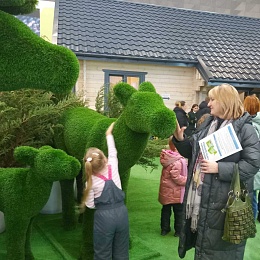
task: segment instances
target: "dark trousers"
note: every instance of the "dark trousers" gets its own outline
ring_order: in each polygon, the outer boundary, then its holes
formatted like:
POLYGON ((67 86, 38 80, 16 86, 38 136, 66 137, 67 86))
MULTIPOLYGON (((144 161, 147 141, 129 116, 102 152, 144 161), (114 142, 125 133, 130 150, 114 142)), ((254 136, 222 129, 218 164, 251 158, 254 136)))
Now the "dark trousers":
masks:
POLYGON ((102 210, 96 209, 94 217, 94 230, 93 234, 94 248, 94 260, 111 260, 109 259, 118 260, 129 260, 129 224, 127 208, 124 204, 123 206, 112 209, 108 209, 102 210))
POLYGON ((171 230, 170 221, 171 216, 173 210, 174 216, 174 229, 176 233, 180 233, 181 229, 181 222, 182 216, 183 204, 177 203, 179 204, 171 204, 163 205, 161 212, 161 230, 165 231, 167 232, 171 230))

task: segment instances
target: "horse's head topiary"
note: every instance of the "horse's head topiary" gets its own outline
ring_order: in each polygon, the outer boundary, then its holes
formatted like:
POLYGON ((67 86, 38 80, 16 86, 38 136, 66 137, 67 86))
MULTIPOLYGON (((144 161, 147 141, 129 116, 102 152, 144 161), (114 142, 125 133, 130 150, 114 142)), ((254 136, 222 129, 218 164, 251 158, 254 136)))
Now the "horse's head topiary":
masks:
POLYGON ((160 95, 156 93, 154 86, 149 82, 143 82, 139 87, 139 91, 135 90, 133 87, 126 83, 118 83, 114 88, 114 92, 117 97, 121 103, 125 106, 124 111, 122 116, 126 118, 126 123, 129 128, 136 132, 141 133, 149 133, 155 136, 162 138, 166 138, 170 136, 173 132, 176 126, 176 117, 172 110, 166 108, 160 95))
POLYGON ((78 160, 71 156, 69 156, 62 150, 58 149, 54 149, 49 146, 44 146, 38 149, 28 146, 21 146, 16 148, 14 152, 14 156, 16 160, 25 164, 31 168, 34 174, 36 174, 45 181, 52 182, 65 179, 69 179, 74 178, 77 173, 79 172, 80 168, 80 164, 78 160))

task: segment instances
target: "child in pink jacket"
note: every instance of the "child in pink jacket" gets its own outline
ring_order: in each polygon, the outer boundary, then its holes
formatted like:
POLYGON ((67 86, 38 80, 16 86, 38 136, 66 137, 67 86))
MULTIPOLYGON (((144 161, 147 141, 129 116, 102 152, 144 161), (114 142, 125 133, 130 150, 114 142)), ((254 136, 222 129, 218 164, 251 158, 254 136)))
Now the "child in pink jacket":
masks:
POLYGON ((162 150, 160 157, 160 162, 163 168, 162 169, 160 184, 159 193, 159 201, 162 205, 161 216, 161 235, 164 236, 168 234, 171 230, 170 223, 170 219, 173 209, 174 217, 174 236, 179 236, 181 227, 181 219, 183 206, 182 203, 185 190, 185 186, 187 178, 187 160, 179 154, 175 146, 174 147, 171 141, 171 150, 162 150))

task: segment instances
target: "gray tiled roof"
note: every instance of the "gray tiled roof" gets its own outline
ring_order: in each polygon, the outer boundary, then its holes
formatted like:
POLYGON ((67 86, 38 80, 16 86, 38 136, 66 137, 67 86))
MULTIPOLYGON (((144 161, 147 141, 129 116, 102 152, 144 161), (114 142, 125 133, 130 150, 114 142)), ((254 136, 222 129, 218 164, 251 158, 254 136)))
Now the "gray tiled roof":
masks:
POLYGON ((35 33, 39 36, 40 36, 40 18, 30 16, 22 15, 17 15, 16 17, 24 23, 35 33))
POLYGON ((223 81, 232 83, 237 86, 248 86, 260 84, 260 19, 181 9, 113 0, 59 0, 58 13, 58 44, 68 47, 79 57, 94 57, 145 60, 191 66, 195 65, 208 82, 213 85, 223 81))

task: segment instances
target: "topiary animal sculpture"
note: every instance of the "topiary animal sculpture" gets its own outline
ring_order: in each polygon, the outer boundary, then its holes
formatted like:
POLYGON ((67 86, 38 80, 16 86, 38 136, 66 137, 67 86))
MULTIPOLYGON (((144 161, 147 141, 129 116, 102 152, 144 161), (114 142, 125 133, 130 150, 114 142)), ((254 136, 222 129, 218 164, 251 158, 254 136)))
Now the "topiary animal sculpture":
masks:
MULTIPOLYGON (((76 157, 77 159, 82 160, 85 152, 89 147, 97 147, 102 150, 107 154, 107 149, 105 136, 105 132, 111 122, 116 121, 113 132, 118 153, 119 169, 123 190, 127 192, 128 181, 131 167, 137 163, 145 148, 151 134, 163 138, 169 137, 175 129, 176 123, 176 118, 174 112, 166 107, 161 96, 157 94, 153 85, 149 82, 145 82, 140 85, 138 90, 126 83, 119 83, 114 86, 114 93, 124 107, 124 110, 118 119, 107 118, 93 110, 86 108, 75 108, 66 111, 63 117, 62 123, 64 127, 62 133, 56 134, 56 143, 57 147, 76 157)), ((75 219, 73 193, 73 180, 61 182, 62 191, 64 223, 67 228, 72 228, 75 224, 75 219)), ((89 228, 84 227, 88 232, 89 237, 83 239, 84 243, 88 243, 92 241, 91 214, 86 214, 86 224, 89 228)), ((90 258, 89 250, 83 250, 89 256, 90 258)))
POLYGON ((36 0, 0 0, 0 55, 1 59, 0 68, 0 91, 9 91, 24 88, 28 88, 48 90, 54 93, 69 93, 77 81, 79 70, 79 64, 76 55, 68 49, 62 46, 58 46, 50 43, 38 36, 33 32, 22 22, 11 14, 24 14, 33 12, 38 1, 36 0))
POLYGON ((20 146, 15 149, 14 155, 17 161, 26 163, 30 168, 0 168, 0 211, 3 211, 5 215, 6 231, 7 259, 17 260, 30 259, 34 259, 31 249, 30 243, 31 227, 33 219, 40 211, 48 200, 51 190, 53 182, 58 180, 74 178, 78 173, 80 169, 80 164, 78 160, 71 156, 67 155, 64 151, 47 146, 37 149, 27 146, 20 146))

